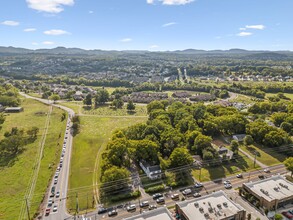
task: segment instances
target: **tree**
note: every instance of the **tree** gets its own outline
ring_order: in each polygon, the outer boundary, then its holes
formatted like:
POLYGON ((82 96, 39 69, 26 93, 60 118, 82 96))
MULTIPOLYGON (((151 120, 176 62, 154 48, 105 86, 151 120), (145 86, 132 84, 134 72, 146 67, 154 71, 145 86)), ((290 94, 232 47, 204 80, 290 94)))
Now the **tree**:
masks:
POLYGON ((109 100, 109 95, 108 91, 104 89, 99 89, 101 90, 98 90, 96 95, 95 98, 95 106, 98 106, 99 104, 103 104, 109 100))
POLYGON ((281 146, 290 142, 290 138, 286 132, 280 129, 276 130, 273 130, 266 134, 263 141, 266 146, 271 147, 277 147, 281 146))
POLYGON ((91 94, 87 94, 87 95, 83 101, 84 104, 87 105, 91 106, 92 104, 92 95, 91 94))
POLYGON ((111 193, 116 190, 123 189, 121 188, 127 187, 129 179, 130 172, 127 169, 123 168, 119 168, 115 166, 113 166, 106 170, 105 170, 102 176, 102 180, 103 186, 102 184, 101 190, 105 193, 111 193))
POLYGON ((132 100, 129 100, 127 104, 127 110, 130 111, 134 111, 135 110, 135 106, 132 100))
POLYGON ((236 140, 232 140, 231 143, 231 149, 233 153, 237 155, 239 150, 239 144, 236 140))
POLYGON ((32 129, 27 130, 27 133, 30 137, 30 139, 35 140, 37 137, 38 131, 39 133, 39 128, 34 126, 35 127, 30 128, 32 129))
POLYGON ((283 220, 283 216, 281 214, 277 213, 276 213, 274 217, 275 220, 283 220))
POLYGON ((200 155, 204 154, 201 152, 206 148, 212 147, 211 146, 212 139, 211 137, 200 134, 195 138, 194 142, 194 146, 193 146, 192 150, 196 150, 198 152, 196 153, 200 155))
POLYGON ((245 139, 243 140, 245 145, 247 146, 253 144, 254 141, 251 135, 247 135, 243 138, 245 139))
POLYGON ((175 149, 174 150, 170 156, 170 167, 173 168, 174 168, 186 165, 191 165, 193 163, 193 159, 189 152, 186 148, 180 147, 175 149))
POLYGON ((165 109, 165 108, 164 104, 159 101, 153 101, 147 105, 147 113, 150 114, 153 110, 158 109, 166 110, 165 109))
POLYGON ((293 174, 293 157, 290 157, 288 158, 284 161, 284 165, 286 166, 287 170, 291 172, 291 178, 293 174))
POLYGON ((112 107, 113 106, 117 109, 118 108, 122 108, 124 104, 123 100, 121 99, 114 99, 112 103, 112 107))
POLYGON ((135 160, 140 161, 140 160, 144 160, 151 164, 155 164, 154 165, 158 163, 158 157, 159 147, 155 142, 148 140, 145 139, 145 140, 135 142, 135 160))
POLYGON ((283 122, 280 126, 280 128, 287 132, 288 134, 292 135, 293 133, 293 125, 292 124, 287 122, 283 122))
POLYGON ((58 100, 60 100, 60 96, 58 94, 54 94, 50 96, 50 99, 54 101, 54 103, 58 100))

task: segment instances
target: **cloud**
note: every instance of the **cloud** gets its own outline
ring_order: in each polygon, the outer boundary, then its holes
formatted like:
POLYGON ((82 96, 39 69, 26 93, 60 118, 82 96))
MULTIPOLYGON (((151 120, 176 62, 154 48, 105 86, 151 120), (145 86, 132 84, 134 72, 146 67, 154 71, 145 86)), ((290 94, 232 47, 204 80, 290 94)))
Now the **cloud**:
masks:
POLYGON ((43 42, 42 43, 42 44, 47 45, 52 45, 56 43, 49 41, 45 41, 43 42))
POLYGON ((131 42, 133 40, 130 38, 123 38, 125 39, 121 39, 120 42, 127 43, 127 42, 131 42))
POLYGON ((162 2, 163 5, 183 5, 188 4, 195 1, 196 0, 147 0, 147 3, 150 4, 154 4, 156 1, 161 2, 162 2))
POLYGON ((22 31, 26 32, 32 32, 36 31, 36 28, 27 28, 22 31))
POLYGON ((175 22, 171 22, 169 23, 163 24, 162 27, 166 27, 178 24, 175 22))
POLYGON ((245 27, 239 28, 239 30, 243 31, 248 29, 263 30, 265 29, 265 26, 263 25, 246 25, 245 27))
POLYGON ((32 42, 32 45, 38 45, 40 44, 36 42, 32 42))
POLYGON ((20 23, 16 21, 7 20, 0 23, 3 25, 12 26, 18 26, 20 23))
POLYGON ((64 10, 62 6, 70 6, 74 5, 74 0, 26 0, 28 7, 38 11, 46 12, 51 13, 59 13, 63 11, 64 10))
POLYGON ((92 14, 94 13, 94 11, 90 11, 87 13, 92 14))
POLYGON ((159 48, 159 46, 157 45, 152 45, 148 48, 152 49, 159 48))
POLYGON ((237 36, 244 37, 252 35, 252 33, 250 32, 241 32, 237 34, 237 36))
POLYGON ((55 35, 53 36, 61 35, 70 34, 70 33, 64 30, 52 29, 53 30, 48 30, 43 32, 44 34, 49 35, 55 35))
POLYGON ((246 25, 245 28, 247 29, 251 29, 264 30, 265 28, 265 26, 263 25, 246 25))

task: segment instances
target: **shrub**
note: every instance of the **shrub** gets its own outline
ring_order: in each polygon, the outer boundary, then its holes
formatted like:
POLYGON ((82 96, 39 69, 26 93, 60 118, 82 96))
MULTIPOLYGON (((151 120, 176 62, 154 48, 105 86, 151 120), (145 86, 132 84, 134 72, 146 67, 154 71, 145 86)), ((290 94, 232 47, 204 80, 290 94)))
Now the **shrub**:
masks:
POLYGON ((141 196, 141 194, 139 190, 137 190, 131 193, 123 194, 115 196, 112 196, 111 199, 112 202, 117 202, 123 200, 129 199, 133 199, 137 198, 141 196))
POLYGON ((146 193, 154 193, 163 191, 165 188, 165 187, 162 183, 162 185, 151 187, 145 190, 146 193))

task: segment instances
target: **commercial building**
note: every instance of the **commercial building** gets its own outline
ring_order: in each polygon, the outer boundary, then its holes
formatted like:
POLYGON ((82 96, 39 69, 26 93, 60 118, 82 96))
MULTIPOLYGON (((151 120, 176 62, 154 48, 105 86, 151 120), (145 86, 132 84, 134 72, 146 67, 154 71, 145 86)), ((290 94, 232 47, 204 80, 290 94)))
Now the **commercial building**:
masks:
POLYGON ((181 202, 176 203, 176 212, 178 216, 179 216, 181 220, 205 220, 209 219, 224 220, 245 220, 246 213, 245 209, 238 204, 229 199, 227 195, 221 190, 211 194, 191 200, 188 200, 181 202))
POLYGON ((257 206, 265 208, 269 210, 272 210, 288 204, 293 204, 293 184, 280 175, 276 175, 266 179, 261 180, 256 182, 244 183, 242 189, 242 195, 248 198, 252 196, 255 198, 253 199, 247 199, 253 201, 257 206))
POLYGON ((153 211, 147 211, 141 214, 127 218, 123 219, 126 220, 174 220, 171 213, 170 212, 166 207, 160 207, 160 208, 152 210, 153 211))

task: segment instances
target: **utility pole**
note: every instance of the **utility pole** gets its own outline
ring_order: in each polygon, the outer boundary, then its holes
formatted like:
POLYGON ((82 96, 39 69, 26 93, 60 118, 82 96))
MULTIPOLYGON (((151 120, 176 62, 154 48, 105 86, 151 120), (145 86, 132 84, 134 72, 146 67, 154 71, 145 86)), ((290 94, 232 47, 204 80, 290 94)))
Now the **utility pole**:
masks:
POLYGON ((200 165, 199 169, 200 167, 199 177, 199 181, 201 181, 201 171, 202 167, 200 165))
POLYGON ((257 152, 255 150, 254 155, 254 169, 256 165, 256 160, 257 152))
POLYGON ((78 198, 78 193, 76 193, 76 213, 78 214, 79 213, 79 209, 78 198))
POLYGON ((28 201, 26 197, 25 199, 26 205, 28 218, 30 220, 31 219, 30 216, 29 210, 28 201))

